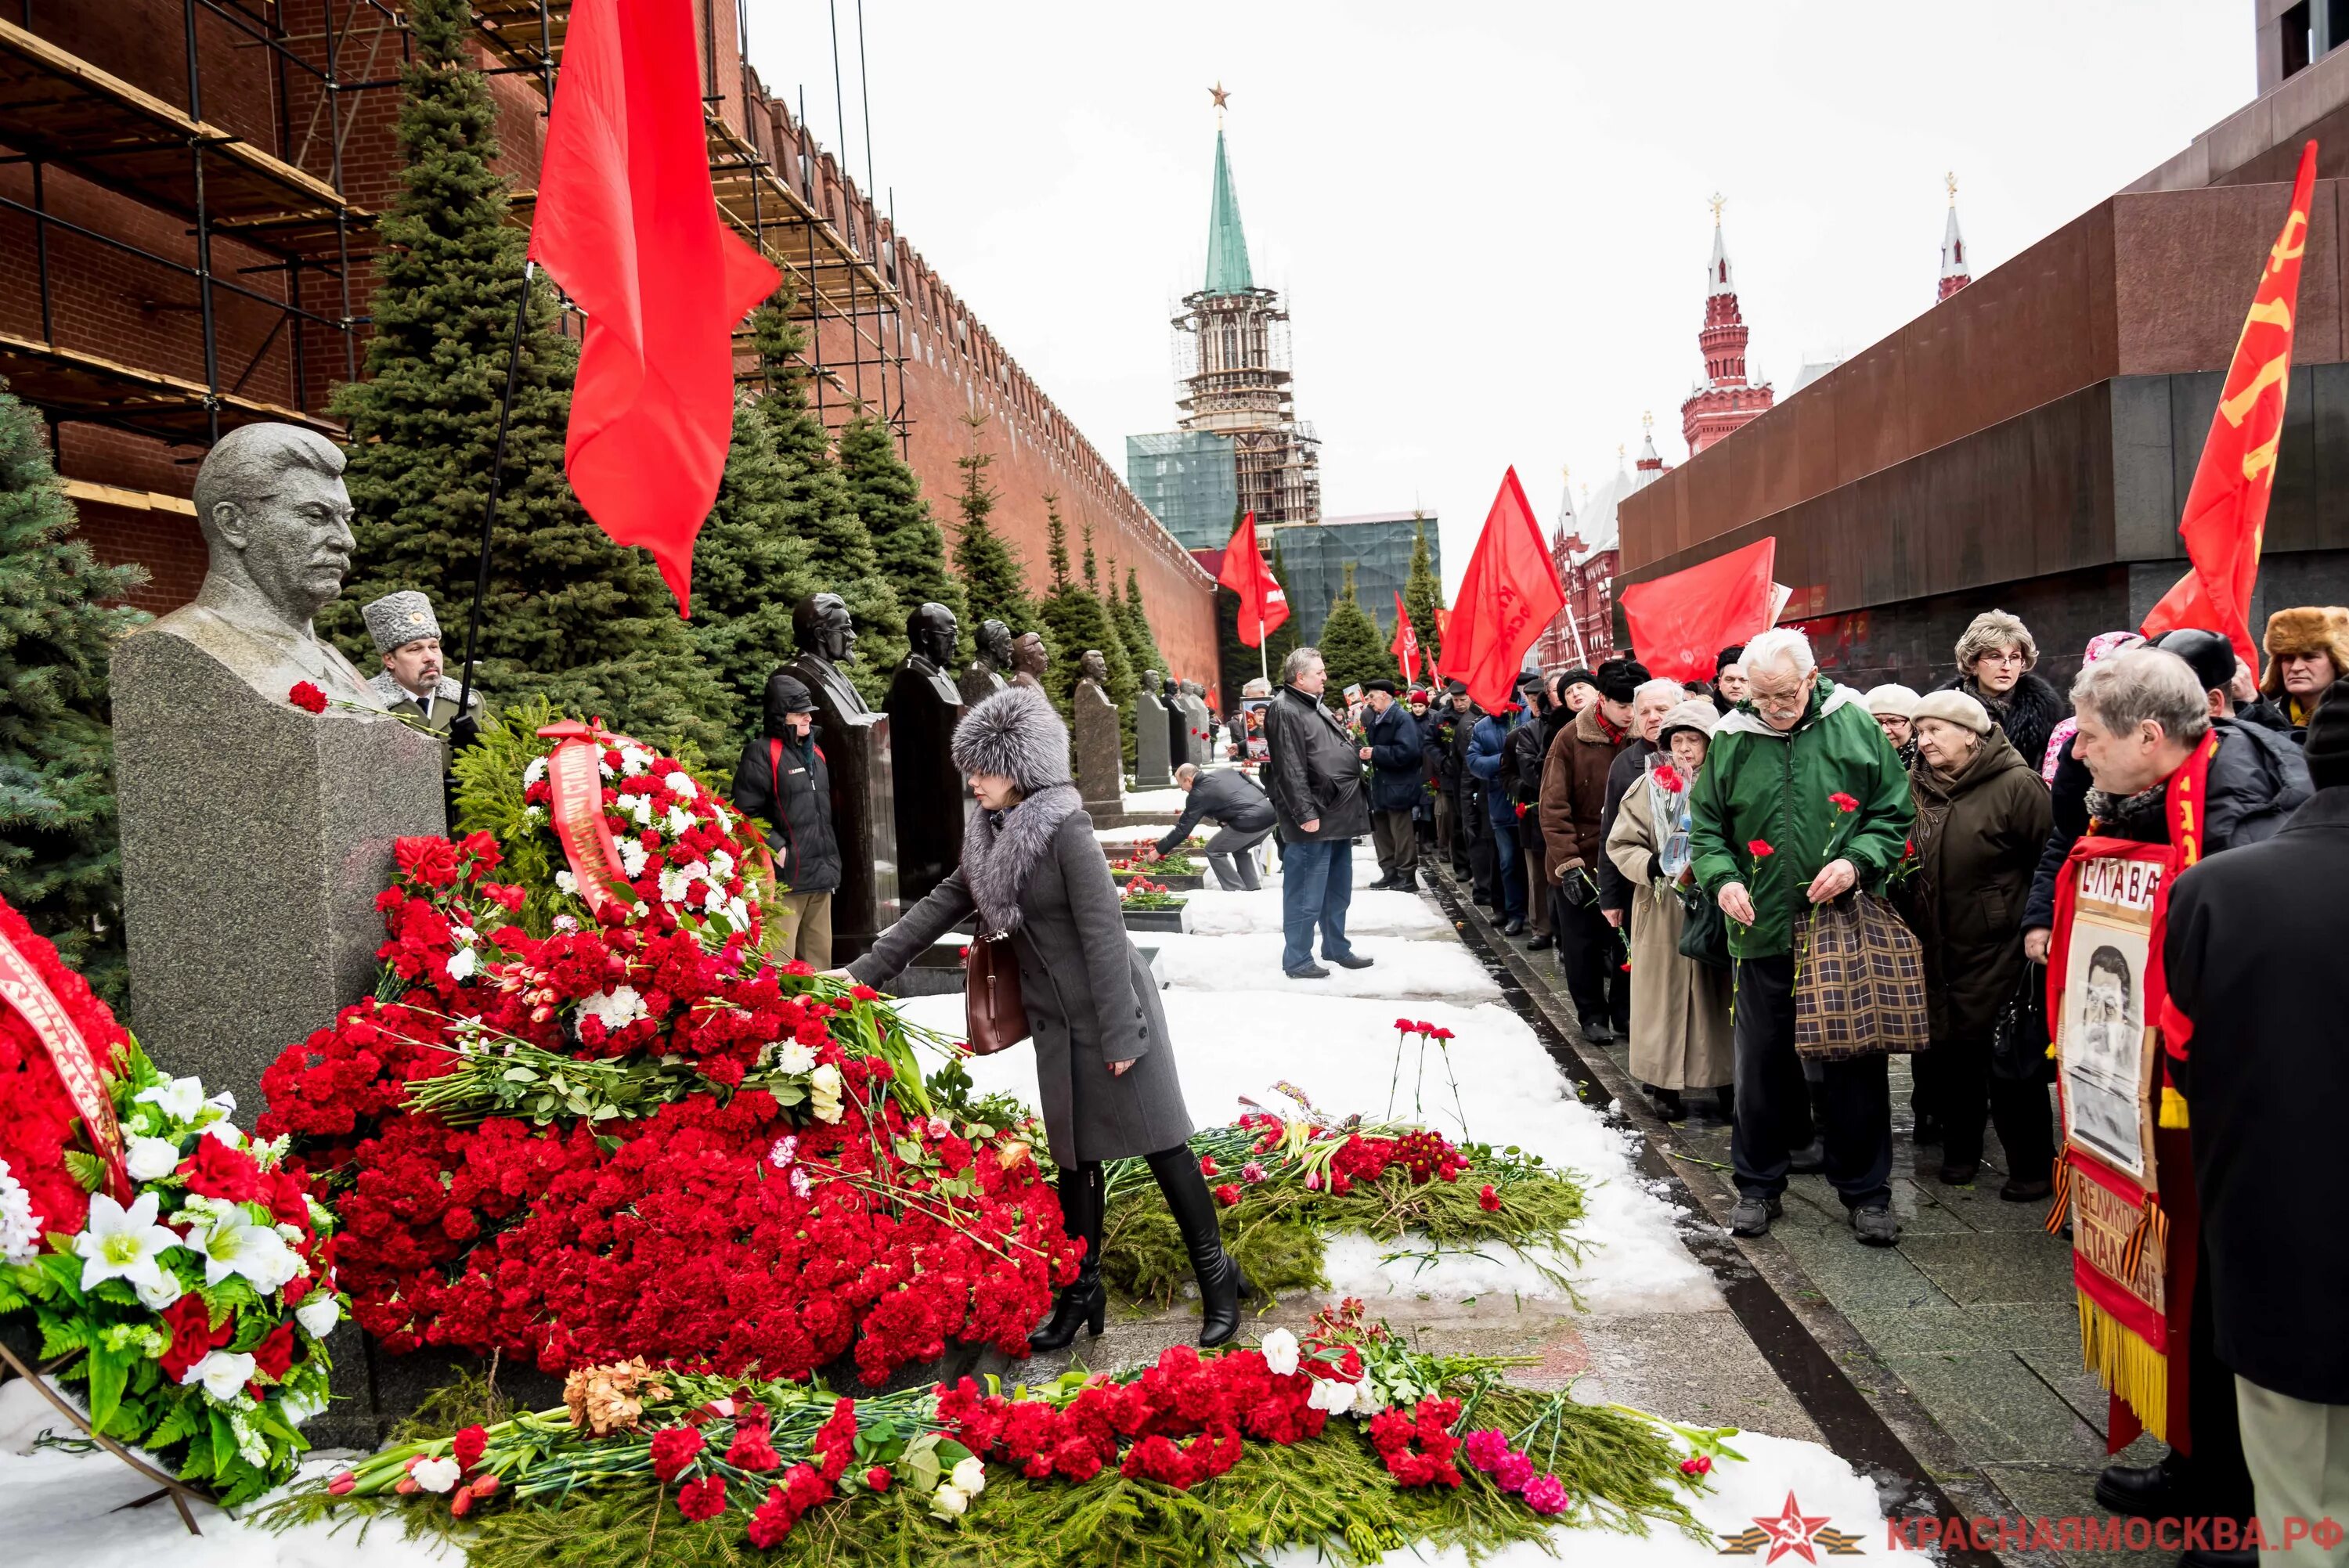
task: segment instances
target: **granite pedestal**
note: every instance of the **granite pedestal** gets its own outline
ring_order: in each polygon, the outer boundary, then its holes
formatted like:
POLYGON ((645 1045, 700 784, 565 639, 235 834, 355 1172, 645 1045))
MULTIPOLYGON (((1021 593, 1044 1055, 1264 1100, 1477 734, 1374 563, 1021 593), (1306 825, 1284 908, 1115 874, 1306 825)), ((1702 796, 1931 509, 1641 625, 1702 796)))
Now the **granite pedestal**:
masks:
POLYGON ((900 912, 892 735, 890 716, 869 709, 836 665, 821 655, 802 653, 786 667, 808 686, 817 706, 818 744, 823 748, 831 775, 834 829, 842 849, 843 881, 833 900, 833 962, 843 965, 868 951, 879 932, 895 921, 900 912))
POLYGON ((317 716, 265 696, 210 654, 168 631, 149 630, 126 639, 112 655, 111 686, 132 1026, 160 1068, 235 1093, 243 1126, 263 1109, 259 1076, 285 1047, 332 1023, 337 1010, 374 990, 385 926, 373 901, 391 882, 395 837, 444 834, 444 743, 388 717, 332 708, 317 716))
POLYGON ((916 653, 900 664, 885 703, 891 737, 900 900, 909 905, 924 897, 960 863, 968 789, 950 755, 951 738, 965 708, 957 683, 930 660, 916 653))
POLYGON ((1080 785, 1086 809, 1121 813, 1123 806, 1122 736, 1119 711, 1102 688, 1090 678, 1079 681, 1072 695, 1073 742, 1080 785))
POLYGON ((1136 791, 1170 788, 1173 784, 1168 740, 1167 707, 1155 691, 1145 689, 1137 694, 1135 711, 1136 760, 1134 784, 1136 791))

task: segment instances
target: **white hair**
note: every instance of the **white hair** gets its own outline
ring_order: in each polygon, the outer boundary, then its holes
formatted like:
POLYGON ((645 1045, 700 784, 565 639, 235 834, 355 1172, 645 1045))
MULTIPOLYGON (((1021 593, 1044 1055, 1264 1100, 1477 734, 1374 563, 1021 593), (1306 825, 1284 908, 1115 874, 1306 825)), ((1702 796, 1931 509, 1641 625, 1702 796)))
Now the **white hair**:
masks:
POLYGON ((1808 675, 1816 669, 1815 654, 1805 634, 1794 627, 1773 627, 1756 635, 1747 643, 1740 662, 1750 677, 1765 665, 1789 664, 1797 675, 1808 675))
POLYGON ((1644 682, 1636 688, 1633 696, 1633 706, 1637 706, 1651 696, 1661 695, 1669 697, 1675 706, 1688 695, 1680 681, 1667 677, 1658 677, 1644 682))
POLYGON ((1178 785, 1190 780, 1196 777, 1199 771, 1196 766, 1188 762, 1180 765, 1174 769, 1174 778, 1178 785))
POLYGON ((2152 721, 2174 742, 2190 744, 2199 741, 2210 727, 2207 695, 2200 679, 2182 657, 2166 649, 2137 645, 2083 667, 2069 694, 2075 707, 2093 713, 2104 729, 2123 736, 2133 732, 2144 722, 2152 721))
POLYGON ((1324 662, 1322 655, 1318 648, 1310 645, 1301 645, 1291 650, 1284 659, 1281 679, 1284 684, 1291 684, 1313 665, 1324 662))

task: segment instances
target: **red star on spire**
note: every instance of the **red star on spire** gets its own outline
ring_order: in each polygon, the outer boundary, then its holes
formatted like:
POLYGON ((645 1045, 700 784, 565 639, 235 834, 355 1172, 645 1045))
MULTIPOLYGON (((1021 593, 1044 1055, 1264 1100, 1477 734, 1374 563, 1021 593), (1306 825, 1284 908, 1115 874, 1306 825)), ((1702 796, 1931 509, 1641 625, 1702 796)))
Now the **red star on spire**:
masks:
POLYGON ((1824 1526, 1829 1523, 1828 1516, 1802 1516, 1795 1496, 1789 1491, 1781 1514, 1777 1516, 1754 1516, 1754 1522, 1768 1535, 1769 1553, 1764 1563, 1772 1563, 1789 1553, 1797 1553, 1806 1563, 1816 1563, 1817 1560, 1813 1542, 1824 1526))

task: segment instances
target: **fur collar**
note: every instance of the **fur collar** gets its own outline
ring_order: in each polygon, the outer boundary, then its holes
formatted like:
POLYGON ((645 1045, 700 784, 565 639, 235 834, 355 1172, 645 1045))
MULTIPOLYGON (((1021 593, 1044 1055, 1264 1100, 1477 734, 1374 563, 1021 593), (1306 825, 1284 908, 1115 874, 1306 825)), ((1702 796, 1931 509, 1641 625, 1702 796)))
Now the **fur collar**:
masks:
MULTIPOLYGON (((402 702, 420 703, 420 699, 398 684, 388 669, 379 672, 367 682, 368 688, 389 707, 402 702)), ((436 701, 455 702, 462 693, 463 688, 459 681, 444 675, 440 678, 433 696, 436 701)))
POLYGON ((1834 683, 1820 676, 1818 689, 1824 695, 1812 714, 1789 732, 1772 729, 1747 703, 1741 703, 1721 719, 1715 729, 1715 737, 1734 733, 1745 733, 1782 739, 1787 738, 1840 707, 1863 701, 1856 688, 1834 683))
POLYGON ((1031 795, 1006 812, 992 813, 974 806, 966 829, 961 864, 965 882, 983 923, 982 935, 1010 932, 1019 928, 1024 919, 1020 901, 1033 870, 1047 852, 1061 823, 1081 807, 1081 795, 1073 785, 1057 783, 1031 795))

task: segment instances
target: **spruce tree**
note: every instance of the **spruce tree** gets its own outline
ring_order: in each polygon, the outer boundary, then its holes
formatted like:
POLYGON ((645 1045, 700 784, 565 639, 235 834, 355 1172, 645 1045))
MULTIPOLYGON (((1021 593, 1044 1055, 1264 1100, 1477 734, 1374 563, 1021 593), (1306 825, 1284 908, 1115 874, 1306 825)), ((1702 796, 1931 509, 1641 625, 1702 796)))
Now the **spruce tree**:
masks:
POLYGON ((126 992, 119 861, 107 680, 112 645, 146 616, 136 610, 107 606, 145 580, 139 567, 103 567, 72 533, 77 521, 46 450, 39 417, 13 395, 0 388, 0 893, 112 1003, 120 1004, 126 992))
POLYGON ((815 590, 840 594, 851 613, 857 642, 844 672, 867 703, 878 707, 906 650, 904 608, 881 568, 874 545, 839 464, 835 462, 827 431, 807 399, 805 366, 798 357, 805 335, 782 306, 770 304, 753 317, 753 335, 767 388, 756 407, 771 432, 781 464, 788 502, 789 526, 810 548, 809 568, 815 590))
MULTIPOLYGON (((768 428, 745 397, 736 399, 729 453, 713 508, 696 542, 691 636, 702 657, 725 688, 730 704, 726 724, 737 737, 759 730, 763 721, 763 692, 770 675, 795 653, 792 626, 793 606, 814 588, 808 542, 791 530, 788 479, 768 428)), ((731 748, 711 758, 723 765, 735 754, 731 748)))
POLYGON ((1093 531, 1089 521, 1081 528, 1086 590, 1101 605, 1107 638, 1102 647, 1111 677, 1108 690, 1120 716, 1122 750, 1125 765, 1131 769, 1136 762, 1136 719, 1133 698, 1138 691, 1141 668, 1125 640, 1117 593, 1114 561, 1110 562, 1105 593, 1094 550, 1093 531))
POLYGON ((960 417, 970 431, 970 449, 956 462, 963 476, 956 504, 961 521, 954 555, 968 604, 969 634, 975 638, 978 624, 988 618, 1002 621, 1016 636, 1039 628, 1035 605, 1028 591, 1023 568, 1016 555, 990 521, 999 495, 987 480, 986 470, 994 458, 979 449, 978 438, 988 417, 975 411, 960 417))
POLYGON ((1323 624, 1318 643, 1328 674, 1324 700, 1334 708, 1345 707, 1344 686, 1379 677, 1393 679, 1397 668, 1374 620, 1360 604, 1356 597, 1354 563, 1348 562, 1343 568, 1342 585, 1323 624))
POLYGON ((870 536, 881 575, 891 584, 903 609, 909 613, 926 603, 940 603, 955 613, 967 646, 974 629, 967 624, 969 609, 963 585, 947 569, 944 534, 921 491, 920 480, 901 457, 895 436, 887 423, 862 410, 844 426, 839 439, 839 467, 870 536))
POLYGON ((1164 675, 1169 673, 1165 658, 1155 643, 1154 633, 1147 618, 1134 567, 1126 568, 1123 596, 1110 603, 1130 663, 1135 667, 1138 680, 1140 671, 1154 669, 1164 675))
POLYGON ((1071 574, 1066 526, 1057 508, 1057 496, 1049 492, 1043 497, 1047 509, 1050 561, 1054 587, 1040 606, 1040 617, 1050 656, 1045 681, 1046 691, 1065 719, 1071 717, 1072 695, 1081 672, 1082 655, 1089 650, 1102 652, 1110 676, 1110 695, 1117 701, 1121 683, 1130 699, 1133 678, 1130 670, 1123 670, 1123 655, 1102 601, 1071 574))
POLYGON ((1438 612, 1442 603, 1440 581, 1433 570, 1426 536, 1424 514, 1420 515, 1403 593, 1404 605, 1412 622, 1422 654, 1421 668, 1411 673, 1414 682, 1425 679, 1427 668, 1441 655, 1438 612))
POLYGON ((529 288, 481 624, 480 685, 494 704, 544 694, 564 711, 595 715, 651 742, 693 741, 713 755, 724 745, 728 697, 701 661, 648 552, 614 544, 577 504, 562 469, 576 346, 556 331, 556 302, 543 279, 523 284, 527 231, 509 222, 509 182, 495 171, 494 107, 484 78, 472 63, 471 9, 464 0, 415 0, 406 8, 415 52, 404 70, 396 136, 406 161, 399 191, 384 215, 364 379, 337 387, 333 408, 348 422, 347 483, 356 509, 357 562, 340 596, 318 621, 364 668, 378 662, 359 615, 362 604, 393 589, 421 589, 435 602, 453 676, 461 661, 494 442, 517 306, 529 288))

